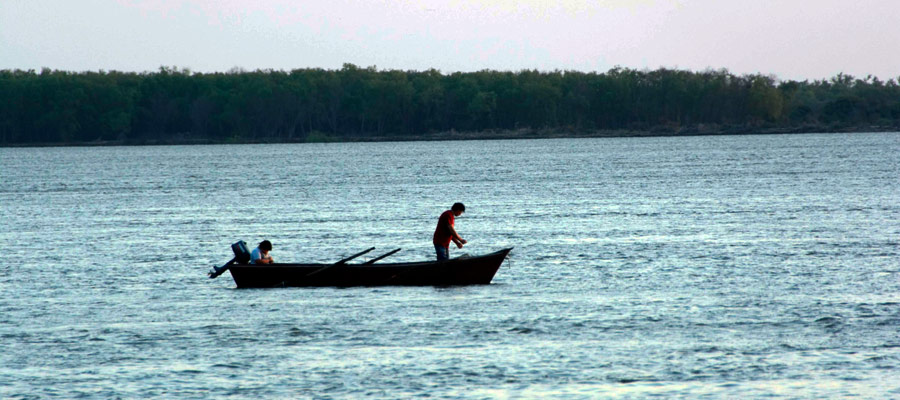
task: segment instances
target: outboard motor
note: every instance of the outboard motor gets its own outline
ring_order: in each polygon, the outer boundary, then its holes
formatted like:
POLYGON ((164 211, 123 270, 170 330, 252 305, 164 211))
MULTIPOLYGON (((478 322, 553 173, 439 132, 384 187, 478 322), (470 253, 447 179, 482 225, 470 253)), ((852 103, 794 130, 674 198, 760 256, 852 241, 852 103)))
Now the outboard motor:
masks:
POLYGON ((235 257, 221 267, 217 267, 213 266, 213 270, 208 273, 210 278, 215 278, 228 270, 231 264, 235 263, 242 264, 246 264, 250 261, 251 255, 247 248, 246 243, 242 240, 241 240, 231 245, 235 257))
POLYGON ((251 253, 249 252, 245 242, 241 240, 231 245, 233 251, 235 255, 233 261, 239 264, 246 264, 250 261, 251 253))

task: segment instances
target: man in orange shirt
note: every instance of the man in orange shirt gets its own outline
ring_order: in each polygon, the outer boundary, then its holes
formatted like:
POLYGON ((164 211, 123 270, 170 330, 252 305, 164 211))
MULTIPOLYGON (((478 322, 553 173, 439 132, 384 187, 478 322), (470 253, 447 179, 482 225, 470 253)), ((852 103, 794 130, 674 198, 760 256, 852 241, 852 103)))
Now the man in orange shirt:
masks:
POLYGON ((449 245, 451 241, 455 243, 458 248, 462 248, 467 241, 459 236, 455 229, 454 224, 455 217, 460 216, 465 210, 464 204, 460 203, 454 203, 451 209, 442 213, 440 217, 435 231, 433 237, 433 242, 436 252, 438 261, 449 259, 449 245))

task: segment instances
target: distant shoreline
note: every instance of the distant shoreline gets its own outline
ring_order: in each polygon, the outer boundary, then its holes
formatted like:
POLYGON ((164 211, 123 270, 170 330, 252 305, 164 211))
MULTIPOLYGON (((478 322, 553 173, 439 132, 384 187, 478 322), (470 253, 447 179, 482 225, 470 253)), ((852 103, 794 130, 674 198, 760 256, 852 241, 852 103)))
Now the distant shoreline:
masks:
POLYGON ((207 139, 194 139, 188 138, 164 140, 149 139, 145 140, 74 142, 58 143, 30 143, 0 144, 0 148, 51 147, 93 147, 126 146, 189 145, 322 143, 358 143, 438 141, 485 140, 549 139, 578 138, 670 137, 707 136, 735 136, 758 135, 862 133, 885 133, 900 132, 900 126, 827 127, 816 125, 793 127, 702 126, 674 129, 662 127, 646 130, 602 130, 582 131, 555 129, 531 129, 474 131, 470 132, 458 131, 438 132, 413 136, 409 135, 364 136, 344 135, 326 135, 322 134, 297 140, 260 140, 218 141, 207 139))
POLYGON ((688 71, 662 68, 654 71, 616 68, 604 73, 568 71, 486 71, 446 74, 434 70, 418 71, 379 70, 347 64, 339 70, 310 69, 203 74, 164 68, 155 73, 84 72, 0 70, 0 123, 0 146, 69 146, 414 141, 582 137, 632 137, 882 131, 900 131, 900 84, 868 77, 860 79, 842 74, 825 81, 780 81, 770 75, 734 75, 724 70, 688 71))

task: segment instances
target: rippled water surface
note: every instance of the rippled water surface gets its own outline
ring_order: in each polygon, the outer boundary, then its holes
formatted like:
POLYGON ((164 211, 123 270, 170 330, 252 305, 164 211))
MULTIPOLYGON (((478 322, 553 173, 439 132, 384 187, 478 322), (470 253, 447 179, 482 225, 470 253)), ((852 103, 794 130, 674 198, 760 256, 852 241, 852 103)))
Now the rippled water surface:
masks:
POLYGON ((897 398, 900 388, 900 134, 860 134, 399 143, 0 149, 0 236, 4 249, 0 269, 0 398, 459 398, 826 397, 897 398), (272 240, 277 261, 329 262, 375 245, 380 252, 404 248, 390 260, 411 261, 433 257, 430 239, 438 215, 457 200, 468 205, 456 228, 471 244, 450 254, 480 254, 515 245, 511 258, 488 286, 430 288, 399 287, 237 290, 228 273, 213 281, 204 276, 209 267, 229 260, 231 242, 272 240))

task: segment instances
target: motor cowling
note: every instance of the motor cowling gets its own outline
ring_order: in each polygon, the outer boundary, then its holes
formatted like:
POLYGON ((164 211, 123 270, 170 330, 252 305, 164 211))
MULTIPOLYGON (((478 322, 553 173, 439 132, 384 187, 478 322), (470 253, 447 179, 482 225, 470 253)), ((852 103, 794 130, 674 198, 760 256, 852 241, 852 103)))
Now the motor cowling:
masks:
POLYGON ((251 254, 247 247, 246 243, 242 240, 235 243, 231 246, 235 256, 234 261, 239 264, 247 264, 250 260, 251 254))

